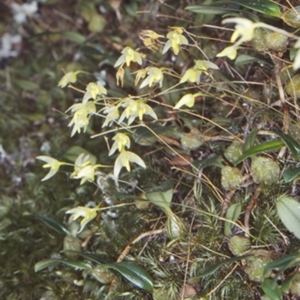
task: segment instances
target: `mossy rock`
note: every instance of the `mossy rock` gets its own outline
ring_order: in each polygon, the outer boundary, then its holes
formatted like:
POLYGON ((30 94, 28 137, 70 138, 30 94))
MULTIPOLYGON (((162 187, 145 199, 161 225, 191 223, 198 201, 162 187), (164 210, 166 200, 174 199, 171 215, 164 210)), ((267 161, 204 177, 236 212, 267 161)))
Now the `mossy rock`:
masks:
POLYGON ((271 184, 276 182, 279 178, 280 170, 278 163, 267 157, 265 157, 259 156, 252 159, 251 169, 250 169, 254 182, 259 184, 263 184, 267 186, 271 185, 271 184))

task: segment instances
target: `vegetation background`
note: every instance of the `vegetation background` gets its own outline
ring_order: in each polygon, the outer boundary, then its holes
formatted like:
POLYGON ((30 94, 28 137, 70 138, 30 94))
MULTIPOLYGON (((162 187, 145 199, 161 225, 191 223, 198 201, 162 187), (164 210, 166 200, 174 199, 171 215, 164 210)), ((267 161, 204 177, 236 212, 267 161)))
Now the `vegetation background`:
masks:
MULTIPOLYGON (((298 1, 248 1, 248 7, 243 1, 101 0, 70 0, 20 1, 6 0, 0 3, 1 68, 0 115, 0 299, 152 299, 156 300, 205 299, 300 299, 299 253, 300 221, 298 197, 299 192, 300 114, 298 98, 300 94, 300 75, 292 67, 297 49, 295 44, 300 26, 298 1), (70 138, 69 117, 65 111, 83 95, 75 89, 61 89, 57 84, 66 72, 85 71, 79 78, 82 87, 92 80, 102 82, 111 97, 118 98, 142 94, 134 83, 133 72, 138 70, 137 63, 125 72, 124 87, 117 85, 115 64, 125 46, 140 49, 152 65, 165 68, 170 75, 160 87, 156 86, 149 92, 155 101, 151 105, 158 116, 157 122, 146 119, 147 126, 132 131, 133 149, 147 162, 147 169, 135 167, 131 173, 123 172, 119 188, 105 176, 96 183, 81 184, 69 178, 69 170, 63 169, 47 182, 40 182, 46 172, 35 158, 41 154, 72 161, 81 151, 92 153, 100 163, 113 165, 113 159, 108 157, 107 138, 90 139, 91 135, 103 132, 102 118, 93 118, 86 132, 70 138), (221 23, 225 17, 240 17, 267 23, 287 33, 275 36, 272 30, 256 29, 253 40, 242 44, 235 60, 217 56, 229 43, 234 26, 221 23), (171 26, 182 27, 190 45, 182 45, 178 56, 171 50, 164 54, 147 49, 141 38, 141 30, 152 30, 165 37, 171 26), (89 201, 104 208, 81 234, 77 235, 79 222, 70 223, 65 212, 77 206, 85 206, 89 201), (218 70, 204 70, 199 84, 185 84, 168 92, 195 60, 209 60, 217 66, 218 70), (173 110, 174 106, 187 91, 203 93, 195 101, 194 107, 173 110), (168 198, 167 208, 156 202, 159 197, 168 198), (154 198, 145 200, 142 191, 156 193, 154 198), (173 219, 166 213, 171 206, 173 219), (134 263, 121 265, 117 261, 134 263), (61 252, 70 249, 77 252, 61 252)), ((164 37, 157 48, 163 48, 166 41, 164 37)))

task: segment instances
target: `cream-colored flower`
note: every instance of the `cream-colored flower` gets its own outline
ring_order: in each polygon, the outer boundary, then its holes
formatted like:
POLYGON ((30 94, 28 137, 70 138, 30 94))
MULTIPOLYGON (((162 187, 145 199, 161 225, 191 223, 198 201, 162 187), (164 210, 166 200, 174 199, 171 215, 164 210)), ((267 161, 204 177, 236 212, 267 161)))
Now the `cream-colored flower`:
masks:
POLYGON ((203 60, 195 60, 195 64, 193 68, 188 69, 181 78, 180 83, 188 82, 187 81, 199 84, 200 82, 200 78, 203 71, 206 74, 208 74, 208 69, 219 69, 217 65, 209 61, 203 60))
POLYGON ((185 105, 191 108, 192 107, 193 107, 195 102, 195 98, 201 95, 201 93, 191 94, 192 93, 188 94, 187 94, 182 97, 175 106, 174 109, 178 109, 185 105))
POLYGON ((142 63, 142 55, 138 52, 134 50, 130 47, 125 47, 121 52, 122 54, 116 62, 114 66, 115 67, 117 67, 126 63, 127 66, 129 66, 131 62, 137 62, 140 66, 142 63))
POLYGON ((109 153, 109 157, 111 155, 118 149, 119 153, 120 152, 126 147, 126 148, 130 148, 130 138, 126 134, 119 132, 113 137, 114 142, 109 153))
POLYGON ((162 87, 163 77, 164 77, 163 72, 163 68, 151 67, 147 67, 146 70, 148 76, 147 76, 141 84, 140 88, 143 88, 147 86, 152 87, 153 83, 159 83, 159 86, 162 87))
POLYGON ((83 230, 85 226, 97 216, 97 212, 98 208, 92 208, 80 206, 77 207, 72 209, 71 209, 66 212, 66 214, 72 214, 69 220, 69 222, 75 221, 76 220, 80 217, 82 217, 83 218, 80 223, 81 226, 79 231, 77 232, 79 233, 83 230))
POLYGON ((203 72, 194 68, 191 68, 187 70, 186 71, 182 77, 180 81, 180 83, 183 83, 188 81, 190 82, 199 84, 200 82, 200 77, 202 73, 203 72))
POLYGON ((129 173, 130 171, 130 162, 133 163, 135 163, 139 165, 144 168, 146 168, 146 166, 143 160, 136 154, 132 152, 124 150, 122 150, 116 160, 114 166, 114 177, 117 179, 122 168, 125 167, 129 173))
POLYGON ((83 153, 81 153, 76 159, 74 165, 74 171, 71 175, 70 177, 72 178, 78 174, 80 170, 90 164, 91 164, 90 159, 90 155, 83 153))
POLYGON ((244 42, 251 41, 253 38, 254 34, 254 30, 258 27, 262 26, 264 24, 262 23, 255 23, 250 20, 244 18, 240 18, 239 17, 235 18, 231 18, 225 19, 221 22, 224 24, 231 23, 235 23, 235 30, 232 35, 230 41, 234 43, 235 42, 237 41, 238 46, 239 45, 244 42), (239 39, 238 41, 236 40, 239 39))
POLYGON ((92 115, 96 113, 96 107, 94 103, 95 102, 89 101, 85 103, 80 103, 72 105, 67 111, 72 111, 70 112, 74 113, 72 120, 68 125, 68 127, 74 126, 73 127, 71 134, 72 137, 76 132, 80 134, 82 128, 84 133, 85 132, 89 123, 89 120, 92 115))
POLYGON ((142 40, 144 45, 149 49, 153 51, 158 51, 159 47, 159 41, 156 41, 160 38, 162 38, 165 36, 160 35, 155 32, 151 30, 142 30, 140 34, 139 35, 140 39, 142 40))
POLYGON ((102 94, 106 95, 107 94, 107 90, 103 86, 99 84, 94 82, 90 82, 87 86, 86 88, 86 92, 84 95, 82 103, 84 104, 87 103, 88 100, 92 98, 92 99, 96 100, 96 98, 98 95, 102 95, 102 94))
POLYGON ((90 160, 90 156, 83 153, 76 158, 74 166, 74 170, 72 174, 71 173, 70 178, 75 179, 81 179, 80 184, 82 184, 86 182, 86 181, 93 182, 95 178, 95 170, 99 165, 92 164, 90 160))
POLYGON ((126 117, 128 120, 128 125, 129 125, 138 117, 141 122, 142 120, 144 115, 150 115, 152 118, 157 119, 157 116, 154 111, 149 105, 144 102, 146 101, 141 99, 137 100, 134 100, 130 98, 125 98, 127 99, 123 100, 122 105, 125 109, 121 115, 118 121, 121 123, 126 117))
POLYGON ((147 37, 152 39, 154 40, 165 37, 162 35, 160 35, 155 32, 151 30, 143 30, 141 31, 139 36, 142 38, 147 38, 147 37))
POLYGON ((137 71, 132 74, 136 74, 135 83, 134 83, 136 87, 137 85, 138 84, 140 80, 145 78, 147 74, 147 69, 141 69, 137 71))
POLYGON ((188 42, 187 38, 183 35, 182 36, 183 30, 183 28, 181 27, 171 27, 169 28, 174 29, 168 33, 167 36, 168 40, 165 45, 162 52, 163 54, 167 52, 171 47, 173 51, 176 56, 179 52, 181 44, 182 45, 187 45, 188 43, 188 42))
POLYGON ((80 169, 78 173, 71 178, 77 179, 81 179, 80 184, 80 185, 86 182, 86 181, 93 182, 95 178, 95 166, 91 165, 88 165, 80 169))
POLYGON ((49 173, 40 181, 44 181, 47 180, 55 175, 58 171, 61 165, 65 163, 60 162, 57 160, 51 157, 47 156, 39 156, 35 158, 37 159, 45 162, 47 163, 43 165, 43 168, 50 168, 50 169, 49 173))
POLYGON ((205 60, 195 60, 195 65, 194 69, 195 68, 202 71, 207 74, 208 74, 208 69, 219 69, 219 67, 215 64, 209 61, 205 60))
POLYGON ((116 74, 116 81, 117 85, 123 87, 124 83, 124 79, 125 71, 123 67, 121 66, 120 66, 117 71, 116 74))
POLYGON ((103 113, 107 115, 103 124, 102 127, 110 126, 114 123, 113 122, 117 121, 117 120, 120 116, 118 107, 111 105, 113 106, 108 106, 104 109, 103 113))
POLYGON ((63 88, 69 84, 71 83, 75 83, 77 80, 77 74, 82 71, 77 71, 75 72, 69 72, 64 75, 61 79, 58 84, 59 87, 63 88))
POLYGON ((300 37, 295 44, 294 47, 294 48, 298 49, 298 50, 295 56, 293 65, 293 69, 296 70, 300 68, 300 37))
POLYGON ((236 58, 237 54, 237 47, 234 45, 230 46, 229 46, 225 48, 219 53, 215 56, 220 57, 227 57, 232 60, 234 60, 236 58))

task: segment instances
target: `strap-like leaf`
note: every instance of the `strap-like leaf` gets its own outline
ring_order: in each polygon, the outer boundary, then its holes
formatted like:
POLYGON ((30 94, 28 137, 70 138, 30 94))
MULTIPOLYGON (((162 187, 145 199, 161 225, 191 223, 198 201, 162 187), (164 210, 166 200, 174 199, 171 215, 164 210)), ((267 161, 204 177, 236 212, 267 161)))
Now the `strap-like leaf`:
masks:
POLYGON ((289 150, 292 154, 294 158, 298 158, 300 153, 300 144, 294 139, 291 136, 281 132, 275 132, 282 140, 285 143, 289 150))
POLYGON ((243 150, 246 151, 252 147, 254 146, 255 142, 255 140, 257 136, 258 129, 255 129, 251 131, 248 135, 243 146, 243 150))
POLYGON ((142 268, 136 264, 131 262, 121 262, 119 263, 107 264, 105 265, 107 268, 112 269, 118 272, 125 278, 133 284, 138 287, 147 291, 152 291, 153 289, 153 282, 151 276, 142 268))
POLYGON ((264 274, 265 274, 274 269, 278 269, 282 271, 284 271, 288 265, 296 259, 300 259, 300 253, 292 253, 294 254, 285 255, 285 256, 278 259, 267 264, 264 269, 264 274))
POLYGON ((218 269, 224 265, 232 263, 251 256, 252 255, 246 254, 248 255, 244 255, 227 259, 211 266, 205 269, 199 276, 191 278, 189 281, 190 283, 194 283, 196 282, 203 277, 214 274, 218 269))
POLYGON ((35 217, 41 221, 47 226, 57 232, 60 233, 64 234, 69 235, 70 233, 66 227, 65 227, 61 224, 55 220, 49 217, 38 214, 34 214, 35 217))
POLYGON ((279 17, 281 14, 280 6, 271 1, 267 0, 261 0, 241 1, 236 1, 238 0, 234 1, 234 2, 242 6, 267 15, 272 16, 279 17))
POLYGON ((280 288, 276 282, 275 282, 271 279, 266 279, 262 282, 261 286, 265 294, 272 300, 282 300, 282 292, 280 288))
POLYGON ((266 151, 272 151, 280 149, 283 145, 284 147, 284 142, 281 140, 273 140, 275 141, 266 142, 259 145, 254 146, 244 152, 238 159, 235 163, 235 165, 237 165, 245 159, 253 155, 254 155, 265 152, 266 151))
POLYGON ((61 252, 65 253, 63 252, 73 253, 80 256, 85 258, 86 259, 94 262, 98 264, 103 264, 110 263, 111 261, 106 254, 101 254, 97 253, 97 254, 85 252, 81 252, 72 250, 65 250, 61 252))
POLYGON ((52 258, 54 259, 49 259, 40 261, 37 263, 36 263, 34 268, 35 270, 35 272, 37 272, 47 267, 57 265, 55 264, 62 263, 75 268, 76 269, 80 269, 84 270, 89 269, 92 267, 87 263, 85 263, 80 261, 68 260, 64 259, 60 259, 52 258))
MULTIPOLYGON (((240 215, 242 206, 241 203, 235 203, 230 206, 226 213, 226 219, 236 222, 240 215)), ((234 225, 231 222, 225 221, 224 228, 224 234, 227 236, 231 234, 231 230, 234 225)))

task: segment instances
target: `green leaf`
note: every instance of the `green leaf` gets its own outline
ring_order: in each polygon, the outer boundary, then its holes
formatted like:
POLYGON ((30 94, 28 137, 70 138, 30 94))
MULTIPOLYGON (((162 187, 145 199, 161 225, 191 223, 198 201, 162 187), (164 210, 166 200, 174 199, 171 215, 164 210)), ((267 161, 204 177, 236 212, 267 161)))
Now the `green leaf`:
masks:
POLYGON ((66 227, 65 227, 61 224, 55 220, 49 217, 38 214, 34 214, 35 217, 41 221, 47 226, 57 232, 60 233, 64 234, 69 235, 70 233, 66 227))
POLYGON ((254 56, 247 55, 245 54, 240 54, 242 55, 237 55, 239 56, 235 59, 234 63, 236 67, 246 65, 253 63, 257 63, 270 66, 270 65, 271 64, 266 61, 261 59, 254 56))
POLYGON ((104 49, 99 45, 82 45, 79 50, 84 54, 87 56, 97 56, 103 54, 104 54, 104 49))
POLYGON ((268 0, 260 0, 242 1, 238 1, 236 0, 235 3, 247 8, 270 16, 279 17, 281 14, 280 6, 268 0))
POLYGON ((173 189, 171 189, 164 192, 155 192, 147 193, 146 195, 147 199, 157 206, 161 208, 167 215, 172 213, 170 206, 173 195, 173 189))
MULTIPOLYGON (((240 215, 242 206, 241 203, 235 203, 230 206, 226 213, 226 219, 236 222, 238 219, 240 215)), ((232 233, 231 230, 234 225, 230 222, 225 221, 224 228, 224 234, 227 236, 231 234, 232 233)))
POLYGON ((297 253, 293 253, 280 258, 267 264, 264 269, 264 274, 266 274, 270 271, 274 269, 279 269, 279 273, 282 273, 285 269, 289 268, 299 261, 300 259, 300 254, 299 252, 297 253))
POLYGON ((300 168, 298 167, 296 168, 290 168, 285 170, 283 174, 283 178, 285 182, 290 182, 292 181, 300 175, 300 168))
POLYGON ((258 129, 253 129, 248 135, 243 146, 243 151, 247 151, 248 150, 252 147, 254 146, 255 142, 255 140, 257 136, 258 129))
POLYGON ((85 42, 86 40, 86 38, 82 35, 77 32, 73 31, 63 31, 65 32, 61 32, 62 36, 63 36, 71 41, 81 44, 85 42))
POLYGON ((173 215, 173 213, 170 207, 171 202, 173 197, 173 190, 174 182, 171 178, 160 185, 153 188, 152 188, 146 192, 146 198, 155 205, 159 207, 163 210, 165 214, 169 215, 173 215))
POLYGON ((134 131, 134 135, 133 135, 135 142, 136 142, 141 145, 146 145, 144 146, 153 145, 158 139, 159 141, 159 135, 173 136, 178 138, 181 136, 180 135, 177 131, 177 127, 173 126, 163 126, 156 124, 151 124, 153 125, 147 127, 143 126, 137 127, 134 131))
POLYGON ((287 10, 281 17, 282 20, 287 24, 292 27, 296 28, 300 28, 300 6, 295 6, 297 7, 292 7, 292 8, 287 10))
POLYGON ((151 276, 142 268, 136 264, 131 262, 109 263, 102 263, 108 260, 105 255, 89 253, 78 252, 78 251, 67 250, 62 252, 68 252, 72 253, 77 254, 100 265, 104 268, 112 269, 118 272, 125 278, 136 286, 147 291, 153 291, 153 282, 151 276))
POLYGON ((241 55, 237 55, 239 56, 235 59, 234 63, 236 67, 237 67, 250 64, 254 62, 257 62, 258 60, 259 59, 253 56, 242 54, 241 55))
POLYGON ((32 81, 19 79, 20 80, 14 80, 14 84, 20 88, 24 90, 32 91, 33 90, 37 90, 39 89, 39 85, 35 82, 32 81))
POLYGON ((235 165, 237 165, 245 159, 253 155, 254 155, 265 152, 266 151, 272 151, 280 149, 283 145, 284 147, 284 142, 280 140, 273 140, 275 141, 266 142, 259 145, 254 146, 244 152, 243 153, 238 159, 235 163, 235 165))
POLYGON ((89 160, 92 165, 96 164, 97 160, 96 156, 90 153, 90 152, 83 148, 79 146, 73 146, 69 148, 68 148, 66 152, 63 155, 64 158, 74 163, 76 159, 80 154, 84 153, 85 155, 89 155, 89 160))
POLYGON ((64 264, 76 268, 74 269, 79 269, 86 270, 91 268, 91 266, 87 263, 82 262, 78 261, 69 260, 63 259, 58 259, 54 258, 52 259, 42 260, 35 264, 34 268, 35 270, 35 272, 37 272, 50 266, 54 266, 59 263, 63 263, 64 264))
POLYGON ((280 197, 278 201, 276 202, 276 206, 277 212, 282 222, 288 230, 294 234, 299 240, 300 238, 300 203, 293 198, 285 195, 280 197))
POLYGON ((192 6, 188 6, 184 8, 195 13, 206 14, 210 14, 214 15, 227 13, 231 12, 235 12, 238 10, 234 9, 222 7, 219 7, 212 5, 211 6, 207 5, 196 5, 192 6))
POLYGON ((281 286, 281 290, 286 293, 288 293, 290 289, 291 285, 294 280, 299 280, 299 273, 296 273, 292 275, 287 277, 282 283, 281 286))
POLYGON ((121 263, 106 264, 105 266, 110 269, 112 269, 118 272, 125 278, 133 284, 138 287, 147 291, 152 291, 153 289, 153 281, 150 275, 142 268, 136 264, 131 262, 119 262, 121 263))
POLYGON ((218 269, 224 265, 232 263, 249 257, 253 255, 246 254, 248 255, 244 255, 235 257, 228 259, 225 260, 215 264, 205 269, 199 276, 191 278, 189 281, 189 283, 194 283, 196 282, 203 277, 214 274, 218 269))
POLYGON ((300 153, 300 144, 294 139, 291 136, 281 132, 275 132, 283 141, 285 143, 289 150, 292 154, 294 158, 298 158, 300 153))
POLYGON ((200 161, 198 160, 194 161, 193 164, 197 169, 201 170, 205 168, 205 167, 212 166, 216 166, 222 168, 223 166, 222 160, 222 156, 221 155, 217 155, 200 161))
POLYGON ((214 14, 212 15, 234 12, 239 12, 241 8, 233 8, 221 7, 221 5, 227 5, 231 3, 236 6, 239 5, 252 10, 271 16, 278 17, 281 15, 280 6, 268 0, 263 0, 241 1, 236 0, 232 1, 226 0, 228 1, 215 1, 209 5, 200 5, 188 6, 184 9, 192 11, 196 13, 207 14, 214 14))
POLYGON ((80 252, 73 250, 65 250, 61 252, 65 253, 63 252, 73 253, 80 256, 85 258, 86 259, 94 262, 98 264, 102 264, 111 263, 111 261, 106 254, 101 254, 97 253, 97 254, 85 252, 80 252))
POLYGON ((280 288, 276 282, 275 282, 271 279, 266 279, 262 282, 261 286, 265 294, 272 300, 281 300, 282 298, 282 292, 280 288))

